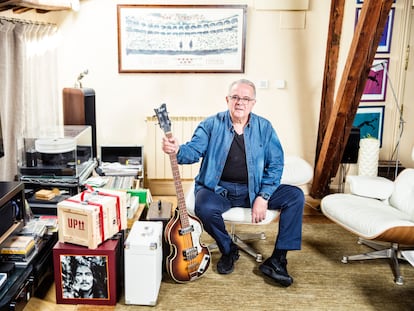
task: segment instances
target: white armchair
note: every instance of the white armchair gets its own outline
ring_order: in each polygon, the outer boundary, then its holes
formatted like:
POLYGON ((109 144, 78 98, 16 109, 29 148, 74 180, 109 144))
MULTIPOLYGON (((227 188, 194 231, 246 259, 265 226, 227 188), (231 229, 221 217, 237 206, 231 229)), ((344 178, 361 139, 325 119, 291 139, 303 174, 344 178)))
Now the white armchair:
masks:
POLYGON ((382 258, 389 258, 394 277, 395 284, 403 285, 403 278, 400 273, 399 261, 404 259, 404 251, 414 249, 414 169, 405 169, 399 175, 394 182, 382 177, 350 176, 346 179, 350 186, 350 193, 341 193, 331 194, 323 198, 321 202, 321 208, 324 215, 344 228, 359 237, 358 242, 374 249, 375 251, 363 254, 343 257, 342 262, 346 263, 352 260, 358 260, 382 258))
MULTIPOLYGON (((252 223, 251 214, 251 209, 243 207, 234 207, 222 214, 225 222, 230 224, 230 234, 233 241, 239 248, 254 257, 257 262, 261 262, 263 258, 262 254, 250 246, 248 242, 256 240, 262 240, 266 238, 264 232, 240 234, 236 233, 236 224, 247 224, 257 226, 268 224, 276 220, 279 216, 279 210, 268 210, 264 220, 257 224, 252 223)), ((313 169, 311 165, 302 158, 295 156, 285 156, 285 165, 281 182, 285 184, 289 184, 299 186, 305 185, 311 181, 313 177, 313 169)), ((191 215, 194 215, 194 182, 186 194, 186 205, 187 209, 191 215)), ((208 249, 214 249, 217 245, 211 244, 208 249)))

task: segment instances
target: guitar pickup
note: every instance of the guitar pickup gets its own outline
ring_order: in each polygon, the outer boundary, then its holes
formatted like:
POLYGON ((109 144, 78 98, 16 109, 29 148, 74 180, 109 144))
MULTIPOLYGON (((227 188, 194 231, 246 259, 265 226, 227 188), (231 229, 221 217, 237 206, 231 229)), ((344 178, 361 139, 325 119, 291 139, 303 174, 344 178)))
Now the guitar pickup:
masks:
POLYGON ((194 232, 194 228, 192 224, 191 226, 185 228, 181 228, 179 231, 180 236, 181 235, 184 235, 189 233, 194 232))
POLYGON ((198 251, 196 247, 194 247, 184 250, 183 251, 183 255, 186 261, 187 260, 191 260, 197 257, 198 253, 198 251))

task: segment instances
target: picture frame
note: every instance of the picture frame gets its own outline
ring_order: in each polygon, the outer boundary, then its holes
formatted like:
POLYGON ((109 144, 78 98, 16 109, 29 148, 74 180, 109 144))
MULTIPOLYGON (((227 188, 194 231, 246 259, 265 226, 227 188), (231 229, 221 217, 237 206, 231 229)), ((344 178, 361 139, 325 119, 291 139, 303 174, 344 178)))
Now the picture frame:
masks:
POLYGON ((129 5, 117 4, 118 37, 118 73, 244 73, 247 5, 129 5))
POLYGON ((361 98, 361 102, 367 102, 376 101, 378 102, 385 101, 386 97, 386 94, 388 78, 389 58, 375 58, 367 78, 363 93, 361 98))
MULTIPOLYGON (((390 53, 391 49, 391 43, 393 26, 394 22, 395 8, 391 8, 391 9, 386 22, 383 33, 382 33, 380 41, 376 52, 379 53, 390 53)), ((356 10, 355 27, 356 27, 360 13, 362 9, 361 7, 357 7, 356 10)))
POLYGON ((119 298, 120 289, 119 286, 120 269, 119 265, 120 239, 114 239, 112 240, 107 240, 96 249, 92 249, 68 243, 59 242, 54 246, 53 251, 54 278, 56 290, 56 302, 60 304, 78 304, 101 305, 116 305, 119 298), (90 294, 86 293, 91 290, 90 294))
POLYGON ((354 119, 352 127, 360 128, 360 138, 373 137, 379 139, 381 148, 382 144, 383 128, 384 118, 384 106, 359 106, 354 119))
POLYGON ((108 256, 100 255, 92 256, 78 255, 60 255, 60 264, 62 288, 62 299, 69 299, 74 298, 85 299, 79 293, 83 288, 77 284, 83 284, 91 289, 97 285, 99 285, 99 289, 93 289, 90 295, 87 299, 108 299, 108 256), (80 281, 87 278, 91 278, 91 281, 80 281))
MULTIPOLYGON (((364 2, 364 0, 356 0, 356 3, 359 4, 363 4, 364 2)), ((394 3, 397 1, 395 0, 392 2, 394 3)))

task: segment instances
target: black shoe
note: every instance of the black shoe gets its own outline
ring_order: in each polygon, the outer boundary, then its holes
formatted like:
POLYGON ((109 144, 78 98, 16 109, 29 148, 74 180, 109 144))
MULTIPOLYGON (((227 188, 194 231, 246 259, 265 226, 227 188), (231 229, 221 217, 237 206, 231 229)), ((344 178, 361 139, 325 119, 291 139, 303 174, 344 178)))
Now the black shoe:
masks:
POLYGON ((283 260, 283 262, 279 262, 276 258, 271 257, 267 259, 259 266, 259 270, 265 275, 269 277, 275 281, 276 282, 285 287, 286 287, 290 286, 293 282, 293 278, 289 275, 286 268, 287 262, 286 260, 283 260))
POLYGON ((228 254, 223 254, 219 260, 217 264, 217 270, 219 274, 228 274, 234 271, 234 264, 239 258, 239 252, 237 247, 234 243, 233 245, 232 243, 230 251, 228 254))

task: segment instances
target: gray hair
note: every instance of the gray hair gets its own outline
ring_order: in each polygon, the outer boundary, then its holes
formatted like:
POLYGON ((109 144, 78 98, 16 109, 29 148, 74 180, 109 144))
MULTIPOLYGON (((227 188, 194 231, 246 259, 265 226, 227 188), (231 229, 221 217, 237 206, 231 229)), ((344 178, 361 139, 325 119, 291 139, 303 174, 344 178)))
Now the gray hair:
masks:
POLYGON ((231 83, 230 87, 229 88, 229 95, 232 89, 235 85, 244 84, 248 85, 252 87, 253 91, 254 98, 256 98, 256 89, 255 84, 251 81, 247 79, 240 79, 231 83))

